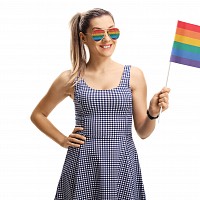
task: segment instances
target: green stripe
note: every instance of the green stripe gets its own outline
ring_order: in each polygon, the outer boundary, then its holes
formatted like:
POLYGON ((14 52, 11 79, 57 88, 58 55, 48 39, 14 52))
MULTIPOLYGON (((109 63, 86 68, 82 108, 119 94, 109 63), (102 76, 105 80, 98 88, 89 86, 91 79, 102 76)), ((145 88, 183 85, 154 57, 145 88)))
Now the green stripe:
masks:
POLYGON ((200 47, 195 46, 182 43, 174 41, 173 48, 178 49, 185 50, 186 51, 195 53, 200 54, 200 47))

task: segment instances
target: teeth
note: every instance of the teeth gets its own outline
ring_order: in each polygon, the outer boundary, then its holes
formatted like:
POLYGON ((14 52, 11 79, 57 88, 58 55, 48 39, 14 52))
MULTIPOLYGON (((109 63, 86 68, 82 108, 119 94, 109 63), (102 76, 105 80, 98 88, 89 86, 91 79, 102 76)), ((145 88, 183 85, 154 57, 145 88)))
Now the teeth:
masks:
POLYGON ((103 46, 103 48, 110 48, 110 45, 106 46, 103 46))

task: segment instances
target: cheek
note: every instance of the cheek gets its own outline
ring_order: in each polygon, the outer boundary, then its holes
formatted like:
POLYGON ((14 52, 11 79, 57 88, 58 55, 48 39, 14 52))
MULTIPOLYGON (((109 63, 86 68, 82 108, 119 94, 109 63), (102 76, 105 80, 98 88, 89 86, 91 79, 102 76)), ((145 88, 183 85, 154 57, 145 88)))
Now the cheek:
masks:
POLYGON ((117 45, 117 40, 113 40, 113 44, 116 45, 117 45))
POLYGON ((89 52, 91 53, 94 52, 92 53, 98 52, 98 50, 100 47, 95 43, 91 43, 87 45, 89 52))

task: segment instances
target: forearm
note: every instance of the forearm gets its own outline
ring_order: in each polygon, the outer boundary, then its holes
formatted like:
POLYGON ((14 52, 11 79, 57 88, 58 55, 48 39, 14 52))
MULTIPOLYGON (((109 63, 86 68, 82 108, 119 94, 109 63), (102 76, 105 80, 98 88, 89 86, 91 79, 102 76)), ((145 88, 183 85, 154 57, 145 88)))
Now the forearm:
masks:
POLYGON ((63 140, 64 142, 65 135, 60 132, 47 118, 47 117, 40 113, 33 113, 31 116, 31 120, 33 123, 38 129, 49 137, 57 143, 62 146, 63 140))
POLYGON ((154 129, 155 129, 156 121, 157 120, 152 120, 148 118, 150 117, 146 116, 143 121, 138 127, 137 129, 136 127, 136 131, 141 138, 144 139, 145 139, 150 136, 154 129))

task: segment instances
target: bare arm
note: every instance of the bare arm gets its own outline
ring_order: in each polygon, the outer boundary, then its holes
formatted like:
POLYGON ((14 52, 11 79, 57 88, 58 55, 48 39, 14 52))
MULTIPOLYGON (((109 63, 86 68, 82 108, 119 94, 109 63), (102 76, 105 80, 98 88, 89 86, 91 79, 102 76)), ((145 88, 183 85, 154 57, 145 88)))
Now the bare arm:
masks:
MULTIPOLYGON (((138 68, 134 67, 134 69, 132 66, 131 73, 130 85, 132 89, 133 103, 133 113, 134 123, 135 129, 139 136, 143 139, 147 138, 153 131, 154 130, 156 121, 154 120, 150 120, 147 115, 147 88, 145 79, 142 71, 138 68)), ((161 105, 163 107, 163 111, 167 109, 168 107, 168 98, 169 88, 163 88, 160 92, 154 95, 151 100, 148 108, 150 115, 156 117, 159 113, 161 105)))
POLYGON ((33 111, 31 115, 31 120, 35 125, 35 126, 49 137, 60 145, 64 147, 72 146, 77 147, 79 147, 79 145, 74 143, 78 143, 77 139, 74 137, 80 137, 78 138, 83 139, 81 135, 77 134, 72 134, 78 131, 83 129, 80 127, 75 128, 70 136, 70 141, 68 136, 67 138, 63 133, 62 133, 49 121, 47 117, 56 106, 63 100, 67 97, 73 95, 73 89, 70 88, 67 84, 70 75, 70 71, 65 71, 58 76, 51 86, 47 93, 41 100, 38 104, 33 111))

